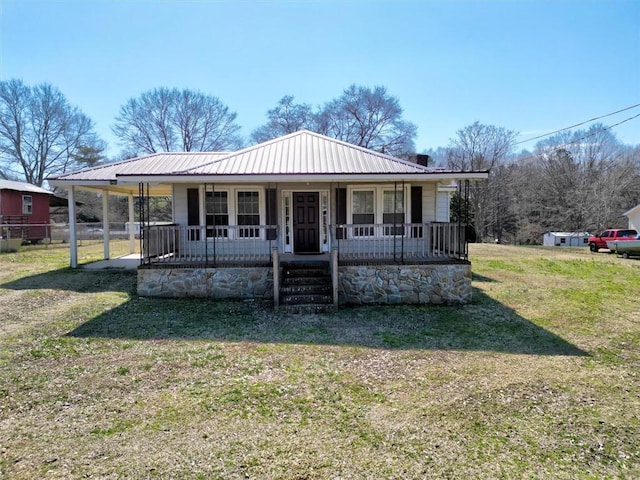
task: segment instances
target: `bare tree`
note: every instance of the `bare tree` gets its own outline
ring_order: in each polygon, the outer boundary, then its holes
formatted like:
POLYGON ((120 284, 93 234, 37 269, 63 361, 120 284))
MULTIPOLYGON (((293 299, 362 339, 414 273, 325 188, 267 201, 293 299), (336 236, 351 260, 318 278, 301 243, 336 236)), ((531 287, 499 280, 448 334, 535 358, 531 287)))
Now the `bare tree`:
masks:
POLYGON ((550 229, 581 230, 597 231, 621 224, 623 220, 621 214, 625 208, 625 198, 630 192, 637 191, 638 177, 629 149, 620 143, 612 132, 601 124, 594 124, 589 129, 564 132, 538 143, 536 147, 545 181, 538 194, 544 196, 548 207, 547 220, 551 222, 550 229))
POLYGON ((346 142, 397 157, 405 157, 415 152, 414 140, 417 134, 417 126, 401 118, 403 111, 397 98, 388 94, 385 87, 379 86, 373 88, 351 85, 337 98, 328 102, 322 107, 313 110, 309 104, 294 104, 294 96, 286 96, 281 99, 276 107, 267 113, 268 122, 255 130, 252 134, 252 139, 257 142, 266 140, 305 128, 346 142))
POLYGON ((235 123, 237 114, 231 111, 216 97, 186 89, 182 90, 161 87, 144 93, 138 98, 133 98, 121 107, 112 130, 128 153, 154 153, 164 151, 217 151, 234 150, 242 146, 242 140, 239 134, 240 126, 235 123))
POLYGON ((93 165, 102 160, 105 143, 98 138, 94 131, 93 122, 77 108, 70 105, 62 93, 56 88, 46 83, 31 87, 19 80, 13 79, 0 82, 0 176, 4 178, 22 179, 35 185, 41 186, 46 177, 56 175, 85 166, 93 165))
MULTIPOLYGON (((504 225, 511 222, 500 216, 507 213, 499 207, 505 200, 504 192, 499 188, 501 184, 496 182, 495 173, 491 171, 503 162, 511 152, 517 133, 503 128, 490 125, 486 125, 476 122, 456 132, 458 137, 450 140, 448 155, 448 164, 450 168, 461 170, 481 171, 490 170, 490 176, 487 182, 471 184, 469 198, 474 215, 475 225, 479 239, 484 240, 488 239, 491 234, 496 235, 492 227, 497 224, 504 225), (492 183, 497 183, 496 188, 492 187, 492 183)), ((503 227, 499 227, 501 237, 503 227)))
POLYGON ((310 105, 306 104, 294 104, 294 96, 288 95, 282 98, 275 107, 267 112, 268 122, 264 125, 254 130, 251 135, 251 139, 256 143, 259 143, 303 129, 316 130, 315 116, 310 105))
POLYGON ((417 134, 417 128, 413 123, 406 121, 402 118, 403 111, 397 98, 388 94, 386 88, 382 86, 377 86, 372 89, 367 87, 352 85, 343 91, 341 96, 327 103, 317 114, 317 128, 320 133, 357 145, 397 157, 405 157, 415 151, 414 141, 417 134))

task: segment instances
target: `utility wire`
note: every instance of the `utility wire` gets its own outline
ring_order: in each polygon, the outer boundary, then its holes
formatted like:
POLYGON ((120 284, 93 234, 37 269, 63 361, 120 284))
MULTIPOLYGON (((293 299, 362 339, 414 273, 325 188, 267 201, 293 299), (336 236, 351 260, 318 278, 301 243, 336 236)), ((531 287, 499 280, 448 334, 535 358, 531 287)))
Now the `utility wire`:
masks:
MULTIPOLYGON (((514 161, 520 162, 538 157, 549 153, 552 151, 557 151, 561 149, 566 148, 578 144, 583 140, 587 138, 591 137, 597 134, 611 129, 622 124, 637 118, 640 117, 640 113, 614 124, 610 125, 600 129, 594 132, 591 132, 579 138, 572 142, 567 143, 550 147, 547 151, 530 155, 525 157, 519 158, 514 161)), ((624 110, 627 110, 634 107, 630 107, 624 110)))
MULTIPOLYGON (((571 126, 560 129, 547 133, 525 140, 514 143, 514 145, 517 145, 525 143, 545 137, 567 130, 604 118, 635 108, 639 107, 640 103, 622 109, 614 112, 599 116, 593 118, 579 123, 571 126)), ((612 126, 612 127, 624 122, 624 121, 617 124, 612 126)))

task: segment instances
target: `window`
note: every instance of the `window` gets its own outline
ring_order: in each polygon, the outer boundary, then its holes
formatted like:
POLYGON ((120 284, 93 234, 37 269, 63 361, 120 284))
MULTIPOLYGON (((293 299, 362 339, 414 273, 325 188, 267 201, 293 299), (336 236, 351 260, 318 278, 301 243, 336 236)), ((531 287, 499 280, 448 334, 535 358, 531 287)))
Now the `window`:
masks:
POLYGON ((404 203, 404 191, 400 190, 385 190, 383 193, 383 224, 385 224, 384 231, 384 235, 404 235, 405 212, 404 203))
POLYGON ((207 237, 228 237, 229 233, 228 229, 229 221, 228 198, 228 193, 225 191, 206 191, 205 198, 205 208, 207 231, 207 237))
POLYGON ((375 222, 375 218, 374 214, 375 210, 374 191, 371 190, 352 191, 352 223, 355 225, 372 225, 368 227, 354 227, 353 234, 355 236, 373 236, 373 225, 375 222))
POLYGON ((25 214, 29 215, 33 213, 33 200, 31 195, 23 195, 22 198, 22 213, 25 214))
POLYGON ((562 237, 560 239, 560 243, 562 244, 566 244, 566 238, 562 237))
POLYGON ((237 194, 237 224, 240 238, 258 238, 260 230, 259 228, 248 228, 245 226, 260 226, 259 192, 244 191, 239 191, 237 194))

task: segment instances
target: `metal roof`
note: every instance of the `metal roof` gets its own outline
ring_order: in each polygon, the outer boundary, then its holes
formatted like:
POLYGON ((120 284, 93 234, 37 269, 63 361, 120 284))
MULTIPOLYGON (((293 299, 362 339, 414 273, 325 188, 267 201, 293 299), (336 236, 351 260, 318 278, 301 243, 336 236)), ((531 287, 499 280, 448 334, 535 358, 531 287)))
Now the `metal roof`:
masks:
POLYGON ((50 195, 53 195, 53 193, 45 189, 26 182, 21 182, 9 180, 0 179, 0 190, 10 190, 23 192, 38 193, 50 195))
POLYGON ((47 180, 60 181, 115 181, 117 176, 122 174, 135 175, 154 174, 158 175, 168 174, 201 165, 226 156, 229 152, 162 152, 117 162, 103 165, 61 175, 47 180))
POLYGON ((247 181, 286 181, 293 178, 311 181, 351 180, 355 181, 392 180, 427 176, 434 181, 449 181, 457 179, 478 179, 487 178, 488 172, 471 172, 449 171, 440 168, 428 167, 377 152, 305 130, 284 136, 231 153, 211 152, 173 152, 157 153, 120 162, 94 167, 48 179, 50 184, 56 186, 67 186, 74 185, 90 189, 106 189, 112 192, 132 194, 137 191, 138 182, 153 182, 152 190, 157 194, 167 195, 171 193, 171 184, 181 182, 222 181, 226 182, 247 181))
POLYGON ((297 132, 238 151, 216 160, 174 173, 189 175, 319 175, 344 174, 409 174, 432 173, 436 170, 347 143, 306 130, 302 130, 297 132))

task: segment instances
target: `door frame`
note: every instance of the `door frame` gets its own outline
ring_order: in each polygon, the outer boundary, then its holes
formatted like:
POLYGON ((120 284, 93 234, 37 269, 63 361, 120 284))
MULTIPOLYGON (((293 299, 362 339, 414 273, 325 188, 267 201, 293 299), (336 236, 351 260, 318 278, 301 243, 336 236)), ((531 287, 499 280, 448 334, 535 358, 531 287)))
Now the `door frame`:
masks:
POLYGON ((329 188, 291 188, 286 190, 281 190, 281 210, 282 226, 281 233, 282 241, 281 245, 283 253, 294 253, 295 250, 293 228, 293 194, 298 192, 301 193, 318 193, 319 200, 318 211, 320 253, 330 252, 330 242, 329 227, 331 223, 331 197, 329 188))

